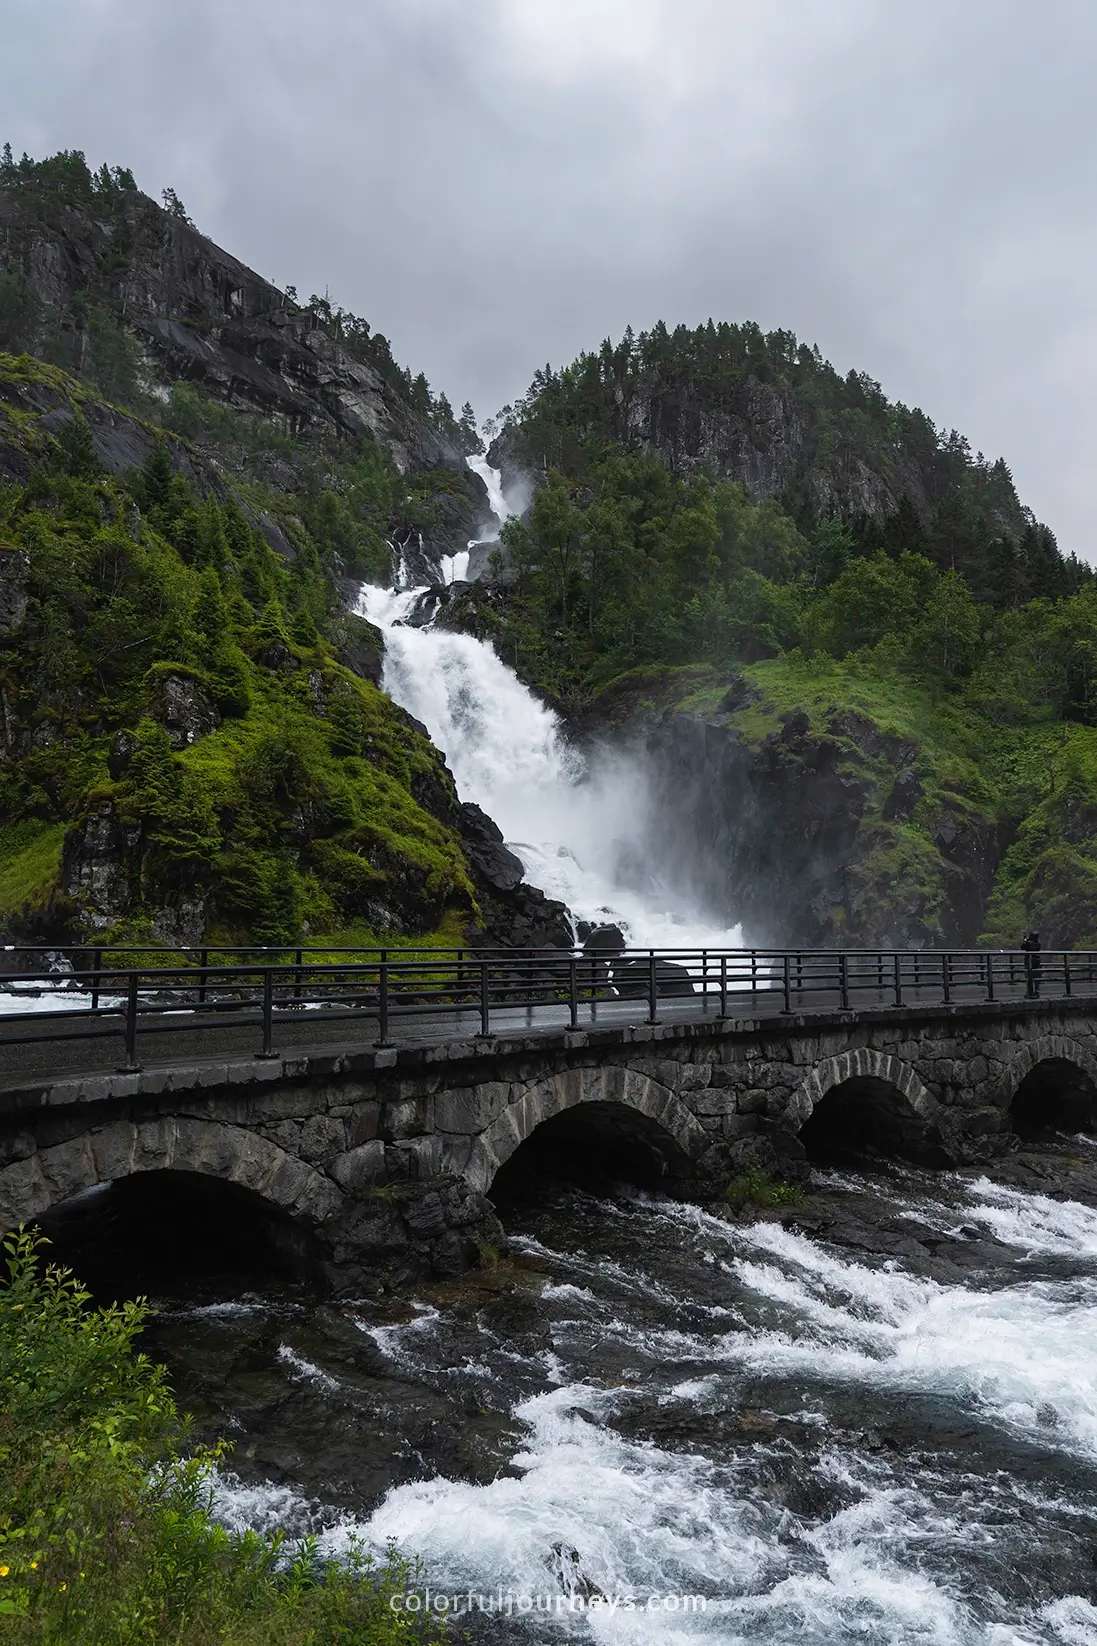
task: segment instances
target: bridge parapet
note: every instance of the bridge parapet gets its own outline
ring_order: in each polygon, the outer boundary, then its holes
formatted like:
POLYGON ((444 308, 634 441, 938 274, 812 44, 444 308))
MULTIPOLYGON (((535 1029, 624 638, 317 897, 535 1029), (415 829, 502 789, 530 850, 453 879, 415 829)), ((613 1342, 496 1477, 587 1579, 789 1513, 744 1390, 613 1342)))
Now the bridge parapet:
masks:
POLYGON ((855 1011, 542 1031, 392 1048, 318 1048, 275 1059, 239 1057, 28 1083, 0 1094, 0 1228, 33 1220, 82 1190, 143 1171, 183 1171, 221 1178, 259 1195, 316 1232, 331 1279, 352 1291, 380 1273, 453 1272, 474 1259, 478 1242, 498 1237, 488 1197, 498 1171, 536 1134, 568 1113, 646 1142, 669 1182, 680 1187, 759 1166, 781 1173, 803 1170, 804 1146, 826 1111, 875 1146, 946 1162, 978 1161, 1010 1145, 1014 1096, 1043 1069, 1073 1070, 1073 1096, 1089 1091, 1097 1110, 1097 999, 867 1008, 855 1011))

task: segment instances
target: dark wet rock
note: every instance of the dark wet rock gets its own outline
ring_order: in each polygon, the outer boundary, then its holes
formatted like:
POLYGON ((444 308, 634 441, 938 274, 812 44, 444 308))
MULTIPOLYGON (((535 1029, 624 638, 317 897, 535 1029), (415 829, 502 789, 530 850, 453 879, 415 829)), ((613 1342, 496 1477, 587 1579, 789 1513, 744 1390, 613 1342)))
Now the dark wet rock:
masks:
POLYGON ((481 911, 481 925, 470 930, 470 941, 476 946, 500 946, 513 949, 572 948, 572 929, 565 906, 524 882, 521 860, 505 846, 499 827, 475 804, 463 804, 460 809, 460 837, 477 885, 481 911))
POLYGON ((492 819, 478 806, 469 803, 462 805, 462 843, 470 863, 478 874, 497 891, 512 892, 522 881, 524 872, 520 859, 504 845, 502 833, 492 819))
POLYGON ((894 821, 898 819, 909 819, 913 814, 922 797, 923 786, 915 771, 908 767, 900 771, 897 776, 883 808, 884 821, 894 821))
POLYGON ((124 776, 133 755, 139 745, 136 735, 128 730, 124 729, 118 732, 113 739, 108 757, 108 772, 113 781, 118 781, 124 776))
MULTIPOLYGON (((640 957, 613 964, 612 981, 618 995, 623 998, 645 998, 649 995, 651 969, 649 961, 640 957)), ((687 968, 669 961, 657 960, 655 965, 657 998, 672 998, 691 997, 695 992, 693 981, 687 968)))
POLYGON ((604 925, 589 929, 583 941, 584 953, 621 954, 627 947, 625 937, 617 925, 604 925))
POLYGON ((453 1277, 475 1266, 482 1250, 498 1250, 506 1241, 493 1206, 459 1179, 442 1177, 422 1181, 390 1182, 364 1193, 335 1219, 323 1224, 317 1232, 323 1247, 321 1270, 326 1286, 337 1296, 375 1295, 380 1285, 395 1285, 435 1277, 453 1277))

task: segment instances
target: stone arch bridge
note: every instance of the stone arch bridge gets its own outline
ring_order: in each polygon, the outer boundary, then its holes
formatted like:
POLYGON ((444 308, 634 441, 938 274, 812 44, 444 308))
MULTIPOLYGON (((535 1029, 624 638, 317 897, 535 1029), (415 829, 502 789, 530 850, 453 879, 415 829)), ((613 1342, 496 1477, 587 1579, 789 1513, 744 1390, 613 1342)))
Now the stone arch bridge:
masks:
POLYGON ((398 1049, 317 1051, 267 1062, 249 1058, 160 1066, 136 1074, 90 1075, 0 1090, 0 1231, 34 1221, 86 1190, 165 1170, 216 1179, 308 1233, 335 1288, 352 1291, 373 1274, 459 1273, 497 1226, 487 1199, 524 1145, 535 1139, 582 1156, 595 1147, 612 1158, 642 1158, 649 1172, 686 1188, 757 1165, 788 1172, 821 1142, 846 1142, 941 1165, 978 1161, 1008 1147, 1016 1127, 1051 1125, 1077 1129, 1097 1120, 1097 1000, 930 1006, 542 1033, 398 1049))

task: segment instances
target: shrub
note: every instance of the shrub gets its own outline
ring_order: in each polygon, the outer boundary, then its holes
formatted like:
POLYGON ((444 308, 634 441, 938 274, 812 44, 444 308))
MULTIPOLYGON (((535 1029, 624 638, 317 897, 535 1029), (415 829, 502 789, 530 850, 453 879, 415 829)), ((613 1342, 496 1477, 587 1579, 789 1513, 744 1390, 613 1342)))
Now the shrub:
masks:
POLYGON ((360 1546, 338 1563, 321 1558, 312 1539, 290 1549, 282 1537, 230 1533, 211 1515, 211 1472, 225 1448, 187 1450, 187 1426, 176 1407, 163 1370, 133 1349, 149 1313, 143 1303, 98 1309, 71 1273, 40 1263, 37 1241, 22 1231, 6 1240, 8 1280, 0 1292, 0 1632, 8 1646, 122 1646, 150 1642, 197 1646, 228 1641, 239 1646, 391 1646, 411 1641, 433 1646, 441 1631, 390 1608, 389 1598, 414 1586, 416 1572, 392 1550, 377 1564, 360 1546))
POLYGON ((725 1198, 734 1209, 739 1210, 749 1204, 759 1208, 767 1208, 784 1205, 800 1205, 803 1200, 803 1191, 796 1186, 774 1179, 760 1169, 753 1169, 731 1181, 725 1191, 725 1198))

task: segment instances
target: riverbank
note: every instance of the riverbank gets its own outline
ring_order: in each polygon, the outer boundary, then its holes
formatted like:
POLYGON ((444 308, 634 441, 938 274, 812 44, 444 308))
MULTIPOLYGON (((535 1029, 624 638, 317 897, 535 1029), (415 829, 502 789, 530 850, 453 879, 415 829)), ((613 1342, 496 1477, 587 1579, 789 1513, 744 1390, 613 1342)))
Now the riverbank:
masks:
POLYGON ((6 1240, 7 1283, 0 1291, 0 1629, 10 1646, 122 1646, 151 1641, 187 1646, 230 1640, 237 1646, 334 1646, 337 1641, 392 1646, 398 1641, 433 1641, 436 1629, 397 1615, 389 1603, 414 1581, 414 1568, 395 1556, 381 1559, 349 1542, 337 1561, 320 1554, 307 1540, 294 1545, 272 1528, 262 1534, 226 1529, 212 1512, 211 1488, 224 1447, 194 1448, 163 1369, 135 1350, 148 1311, 134 1304, 96 1310, 78 1281, 51 1268, 29 1235, 6 1240))

